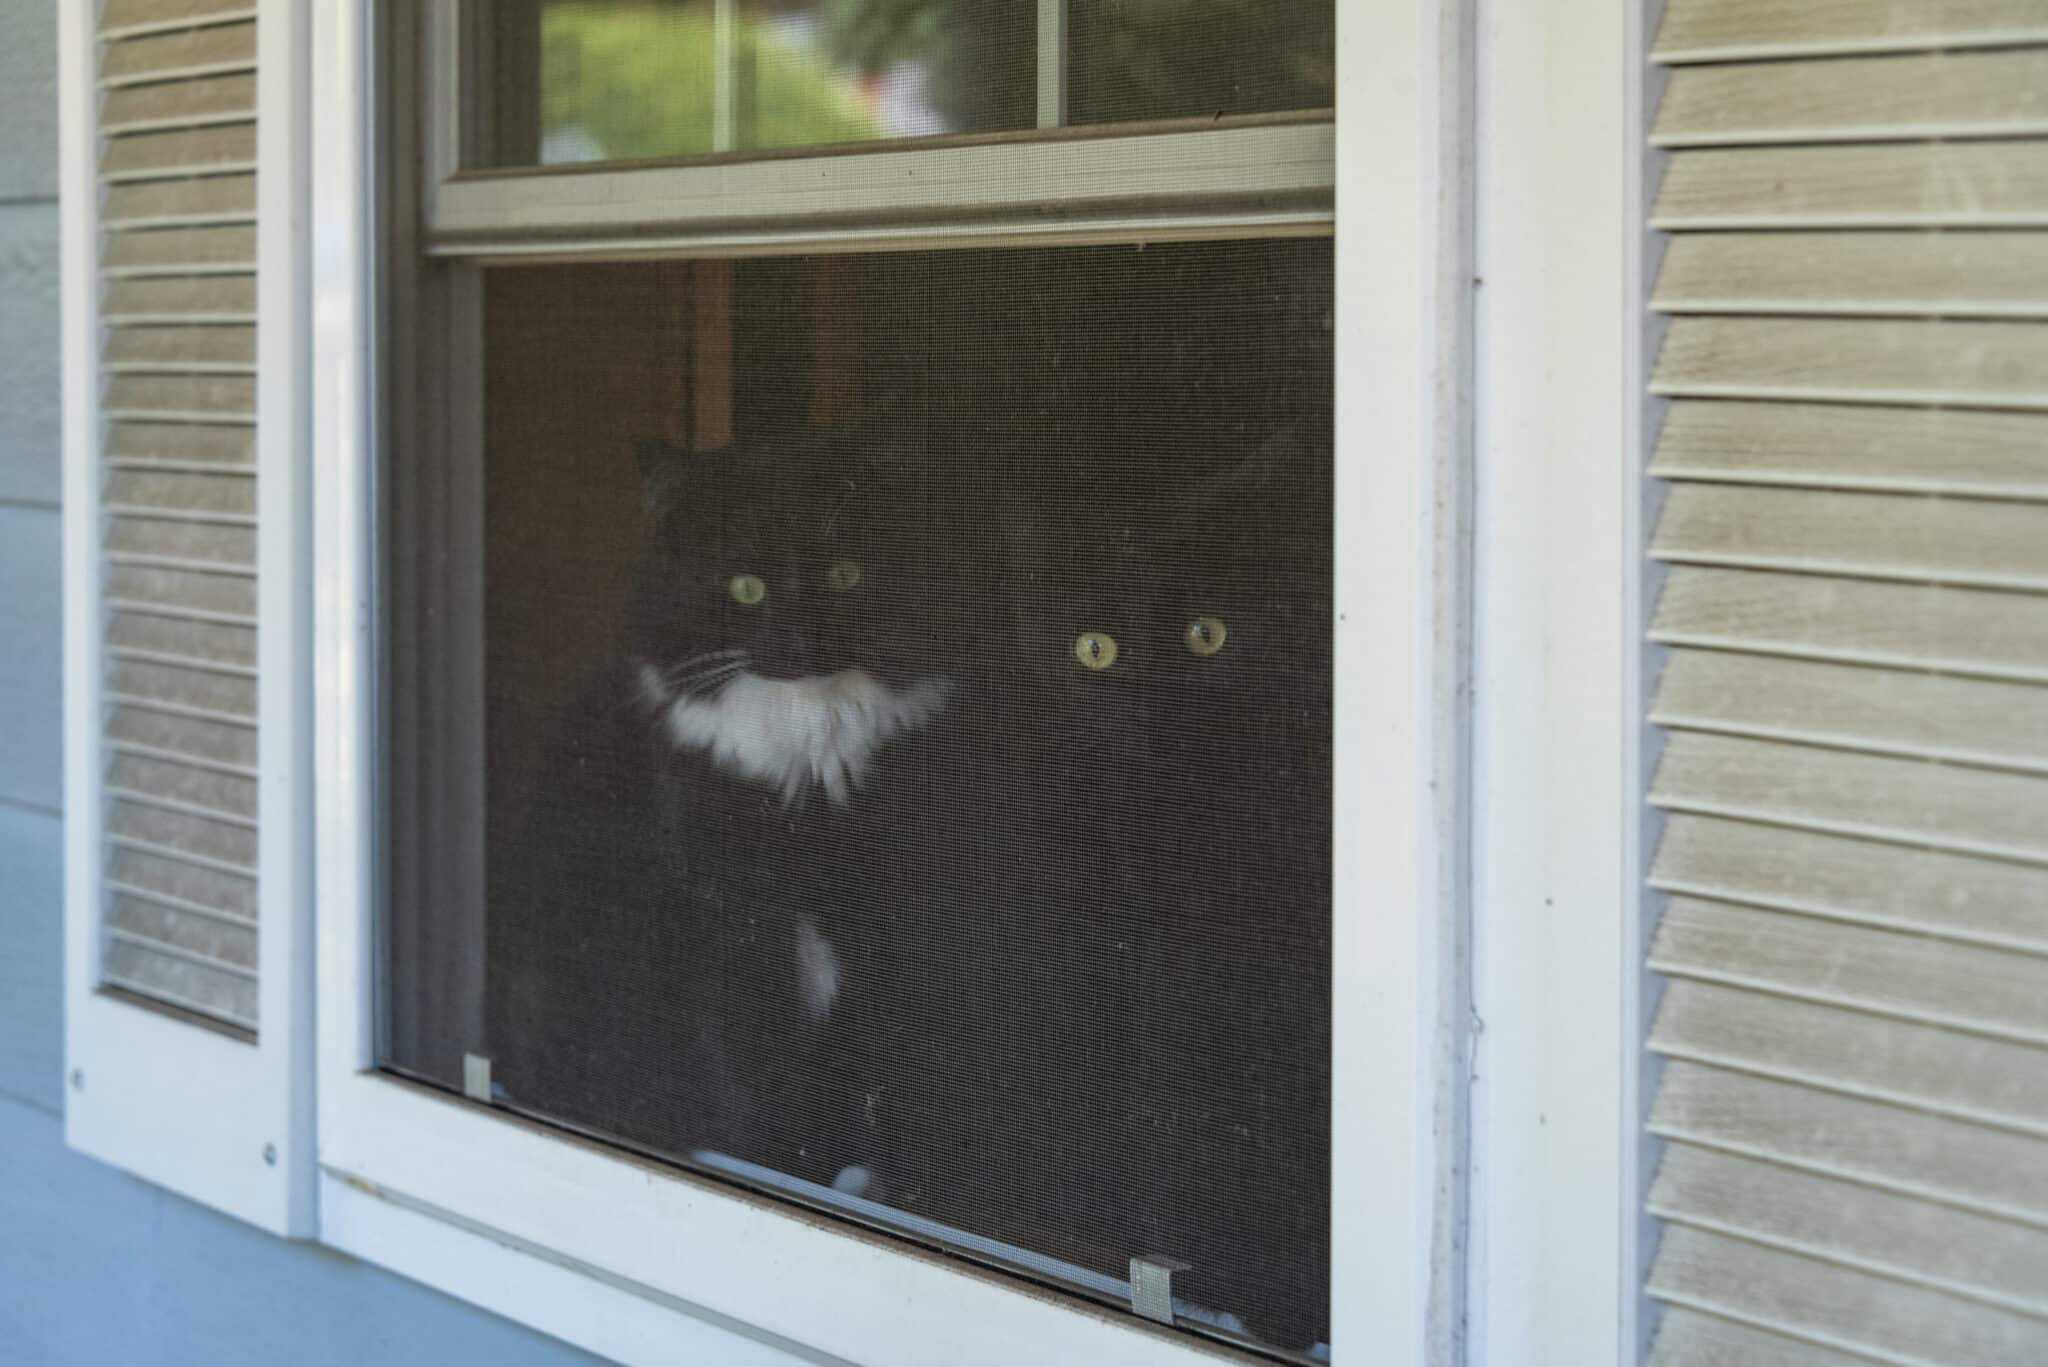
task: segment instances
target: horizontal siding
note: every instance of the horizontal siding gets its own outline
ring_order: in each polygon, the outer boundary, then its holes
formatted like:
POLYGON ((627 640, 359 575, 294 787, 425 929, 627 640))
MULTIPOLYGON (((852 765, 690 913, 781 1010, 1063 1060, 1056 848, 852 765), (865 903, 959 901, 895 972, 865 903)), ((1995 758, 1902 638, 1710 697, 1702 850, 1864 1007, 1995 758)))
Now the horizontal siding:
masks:
POLYGON ((1825 146, 1679 149, 1670 156, 1652 213, 1652 226, 1671 231, 1694 229, 2011 227, 2048 225, 2048 140, 1900 143, 1825 146))
POLYGON ((2021 323, 1822 319, 1690 317, 1673 322, 1653 374, 1652 391, 1657 394, 1889 404, 1949 404, 2048 410, 2048 329, 2021 323))
POLYGON ((1648 1198, 1651 1213, 1668 1219, 2027 1314, 2048 1315, 2048 1231, 1888 1193, 1850 1182, 1820 1178, 1761 1161, 1681 1144, 1672 1147, 1648 1198))
POLYGON ((1661 891, 1915 933, 2048 956, 2048 880, 2032 867, 1908 845, 1884 844, 1784 826, 1682 813, 1669 817, 1652 866, 1651 884, 1661 891))
POLYGON ((2039 234, 2004 231, 1962 232, 1813 232, 1694 233, 1675 241, 1666 254, 1652 303, 1666 313, 1917 316, 2035 319, 2048 317, 2048 241, 2039 234))
POLYGON ((1653 60, 1669 64, 1920 49, 1960 49, 2028 42, 2048 42, 2048 20, 2037 0, 1805 0, 1793 5, 1778 0, 1669 0, 1653 46, 1653 60))
POLYGON ((1681 69, 1672 74, 1656 120, 1651 142, 1668 147, 2011 136, 2048 133, 2048 50, 2032 48, 1955 54, 1930 53, 1858 59, 1722 64, 1681 69))
POLYGON ((1968 1363, 1991 1367, 2034 1367, 2048 1357, 2048 1321, 1680 1224, 1666 1231, 1649 1287, 1658 1297, 1828 1348, 1876 1355, 1880 1361, 1903 1363, 1968 1363))
POLYGON ((1649 470, 1663 485, 1649 556, 1665 566, 1648 633, 1655 674, 1647 716, 1663 733, 1648 797, 1664 816, 1648 882, 1661 898, 1647 963, 1665 982, 1647 1044, 1664 1062, 1650 1129, 1667 1141, 1647 1207, 1664 1225, 1647 1288, 1665 1310, 1651 1359, 1658 1364, 2048 1362, 2048 231, 2048 9, 2032 0, 1668 0, 1654 51, 1670 69, 1649 141, 1664 150, 1651 219, 1667 236, 1650 302, 1666 320, 1647 388, 1665 402, 1649 470))
POLYGON ((1673 484, 1651 545, 1653 558, 1672 562, 1944 583, 2040 592, 2048 589, 2048 508, 2041 505, 1692 483, 1673 484))

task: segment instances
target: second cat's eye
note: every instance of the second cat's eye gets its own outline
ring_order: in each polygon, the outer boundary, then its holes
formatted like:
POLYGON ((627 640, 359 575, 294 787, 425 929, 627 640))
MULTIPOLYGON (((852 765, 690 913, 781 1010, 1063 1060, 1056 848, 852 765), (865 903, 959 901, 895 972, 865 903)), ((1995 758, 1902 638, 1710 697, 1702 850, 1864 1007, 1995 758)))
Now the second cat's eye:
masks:
POLYGON ((757 576, 749 574, 739 574, 731 577, 727 584, 728 592, 735 602, 748 606, 756 605, 763 601, 767 595, 767 588, 765 582, 757 576))
POLYGON ((859 564, 851 560, 840 560, 832 563, 828 568, 826 574, 826 582, 831 589, 838 592, 846 592, 858 586, 862 580, 862 571, 859 564))
POLYGON ((1110 668, 1117 659, 1118 650, 1116 640, 1107 633, 1095 631, 1082 632, 1075 640, 1074 652, 1079 663, 1090 670, 1101 671, 1110 668))
POLYGON ((1228 638, 1227 626, 1221 618, 1212 616, 1197 616, 1190 621, 1184 630, 1184 642, 1190 651, 1199 656, 1212 656, 1222 650, 1228 638))

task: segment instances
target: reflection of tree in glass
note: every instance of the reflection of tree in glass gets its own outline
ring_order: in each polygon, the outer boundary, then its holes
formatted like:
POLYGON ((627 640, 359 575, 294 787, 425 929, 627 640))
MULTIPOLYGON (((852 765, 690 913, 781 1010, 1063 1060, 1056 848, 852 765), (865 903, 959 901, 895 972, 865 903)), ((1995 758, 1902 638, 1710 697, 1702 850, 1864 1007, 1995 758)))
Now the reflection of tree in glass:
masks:
MULTIPOLYGON (((542 21, 542 128, 551 142, 576 148, 579 154, 564 159, 625 159, 703 154, 712 150, 715 87, 712 22, 708 6, 557 4, 548 6, 542 21)), ((741 42, 753 52, 754 91, 746 112, 747 146, 798 146, 870 139, 878 134, 856 84, 810 49, 791 43, 771 25, 743 21, 741 42)))
MULTIPOLYGON (((1333 102, 1335 4, 1330 0, 1069 0, 1069 87, 1074 121, 1096 122, 1320 108, 1333 102)), ((824 11, 835 58, 869 74, 909 60, 922 63, 929 73, 927 98, 955 127, 978 129, 1030 126, 1029 110, 1017 117, 1015 85, 997 74, 1035 71, 1035 58, 1021 63, 993 51, 992 35, 1031 53, 1035 47, 1035 6, 1008 0, 997 6, 960 4, 955 0, 824 0, 824 11)))

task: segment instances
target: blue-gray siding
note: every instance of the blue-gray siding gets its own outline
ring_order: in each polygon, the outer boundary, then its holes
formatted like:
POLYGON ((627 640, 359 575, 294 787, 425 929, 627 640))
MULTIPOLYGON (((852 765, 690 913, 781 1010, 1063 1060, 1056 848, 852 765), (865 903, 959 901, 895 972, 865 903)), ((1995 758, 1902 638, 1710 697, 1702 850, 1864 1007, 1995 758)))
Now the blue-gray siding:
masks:
POLYGON ((304 1367, 488 1362, 500 1367, 585 1360, 560 1344, 402 1279, 319 1248, 272 1238, 67 1151, 62 1139, 59 435, 54 0, 0 5, 0 481, 0 1364, 274 1364, 304 1367))

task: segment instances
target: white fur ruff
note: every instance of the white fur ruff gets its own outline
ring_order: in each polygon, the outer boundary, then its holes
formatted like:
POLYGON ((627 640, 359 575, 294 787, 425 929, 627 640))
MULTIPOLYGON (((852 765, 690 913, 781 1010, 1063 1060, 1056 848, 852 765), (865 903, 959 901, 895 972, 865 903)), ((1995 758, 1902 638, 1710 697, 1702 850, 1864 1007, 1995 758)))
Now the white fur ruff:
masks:
POLYGON ((725 771, 778 788, 785 802, 794 801, 808 786, 821 786, 832 802, 843 805, 867 775, 879 750, 890 740, 917 732, 941 711, 952 689, 946 681, 929 678, 897 691, 865 671, 849 670, 798 679, 773 679, 743 672, 713 694, 667 702, 664 722, 676 746, 704 751, 725 771))

